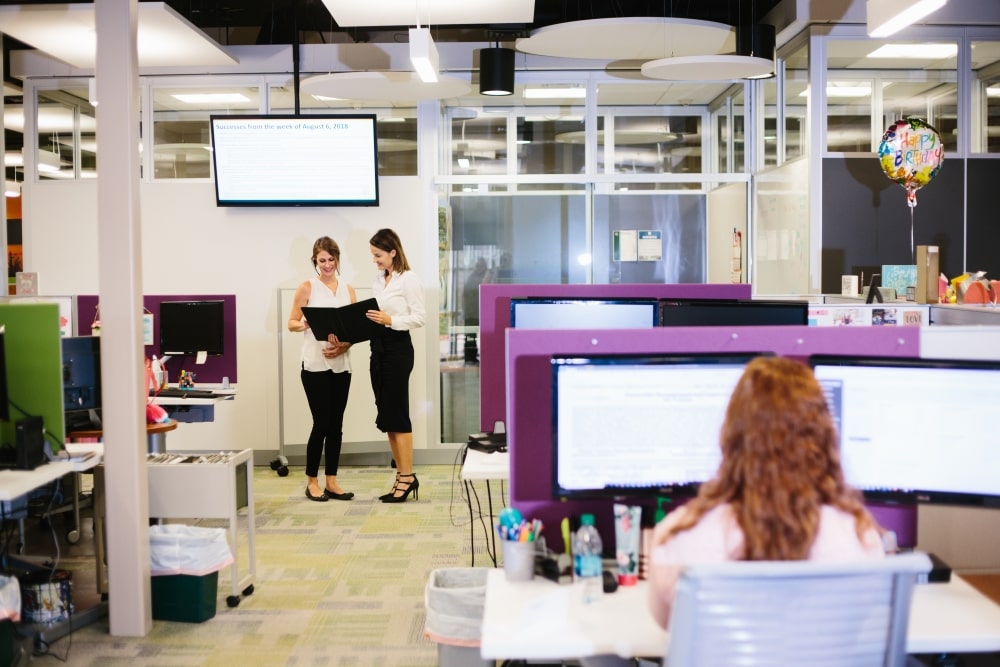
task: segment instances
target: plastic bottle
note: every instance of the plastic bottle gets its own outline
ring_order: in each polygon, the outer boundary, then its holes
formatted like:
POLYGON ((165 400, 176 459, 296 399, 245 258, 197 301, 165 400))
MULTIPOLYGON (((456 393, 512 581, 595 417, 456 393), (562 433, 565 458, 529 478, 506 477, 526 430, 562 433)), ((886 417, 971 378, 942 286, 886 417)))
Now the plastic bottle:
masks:
POLYGON ((583 594, 583 602, 588 603, 599 599, 603 593, 603 577, 602 544, 601 537, 595 526, 594 514, 581 514, 580 526, 576 532, 573 541, 574 574, 577 581, 582 582, 583 594))

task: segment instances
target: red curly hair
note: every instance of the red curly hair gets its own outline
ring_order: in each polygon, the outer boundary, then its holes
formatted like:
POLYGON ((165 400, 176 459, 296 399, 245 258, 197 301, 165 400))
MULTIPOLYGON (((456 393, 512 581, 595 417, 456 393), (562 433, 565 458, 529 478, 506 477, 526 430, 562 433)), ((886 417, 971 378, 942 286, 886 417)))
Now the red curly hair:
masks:
POLYGON ((810 368, 798 361, 780 357, 757 357, 748 364, 731 396, 720 438, 722 461, 715 477, 701 485, 697 497, 685 505, 685 517, 664 539, 693 527, 710 510, 722 504, 730 506, 745 538, 742 560, 802 560, 807 558, 819 528, 821 506, 829 505, 854 516, 858 536, 877 525, 864 506, 861 494, 846 485, 841 467, 838 438, 823 393, 810 368))

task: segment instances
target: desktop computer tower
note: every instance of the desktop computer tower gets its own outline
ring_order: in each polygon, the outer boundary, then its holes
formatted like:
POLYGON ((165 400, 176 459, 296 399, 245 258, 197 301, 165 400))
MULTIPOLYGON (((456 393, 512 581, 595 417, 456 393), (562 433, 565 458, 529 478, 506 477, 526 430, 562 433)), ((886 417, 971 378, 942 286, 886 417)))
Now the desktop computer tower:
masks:
POLYGON ((43 417, 27 417, 16 422, 15 427, 15 467, 19 469, 32 470, 42 464, 46 458, 44 448, 43 417))

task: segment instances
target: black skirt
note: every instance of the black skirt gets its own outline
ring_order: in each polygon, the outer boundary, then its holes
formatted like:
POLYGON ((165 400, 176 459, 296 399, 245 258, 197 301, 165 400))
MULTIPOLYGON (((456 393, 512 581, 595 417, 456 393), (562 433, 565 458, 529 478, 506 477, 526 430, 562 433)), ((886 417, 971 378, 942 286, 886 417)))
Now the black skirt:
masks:
POLYGON ((412 425, 409 414, 409 396, 408 385, 414 362, 414 352, 409 332, 389 330, 385 335, 371 340, 370 377, 377 410, 376 425, 381 432, 412 433, 412 425))

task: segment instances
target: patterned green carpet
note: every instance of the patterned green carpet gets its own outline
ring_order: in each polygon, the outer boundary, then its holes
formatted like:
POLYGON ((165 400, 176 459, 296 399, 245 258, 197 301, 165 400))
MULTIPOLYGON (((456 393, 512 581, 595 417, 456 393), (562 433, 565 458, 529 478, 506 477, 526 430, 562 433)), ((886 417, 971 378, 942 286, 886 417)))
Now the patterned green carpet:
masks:
MULTIPOLYGON (((154 621, 150 634, 141 638, 111 637, 106 618, 52 643, 46 663, 57 657, 70 665, 93 666, 140 665, 144 667, 217 666, 437 666, 438 646, 424 637, 424 590, 430 572, 436 568, 469 567, 471 556, 469 515, 457 466, 418 466, 419 500, 394 505, 377 502, 377 496, 389 490, 395 471, 382 467, 342 467, 339 478, 343 487, 356 493, 354 501, 311 502, 305 498, 303 469, 294 467, 284 479, 265 466, 254 469, 254 495, 256 507, 256 590, 231 609, 225 599, 232 591, 229 567, 220 572, 216 616, 202 623, 154 621)), ((89 519, 84 521, 84 540, 63 553, 63 566, 74 571, 74 587, 86 579, 79 569, 92 567, 92 536, 89 519)), ((484 545, 484 529, 476 520, 476 566, 492 566, 484 545)), ((202 521, 202 526, 224 526, 220 522, 202 521)), ((245 559, 241 558, 240 576, 247 572, 245 559)), ((499 505, 494 482, 494 504, 499 505)))

